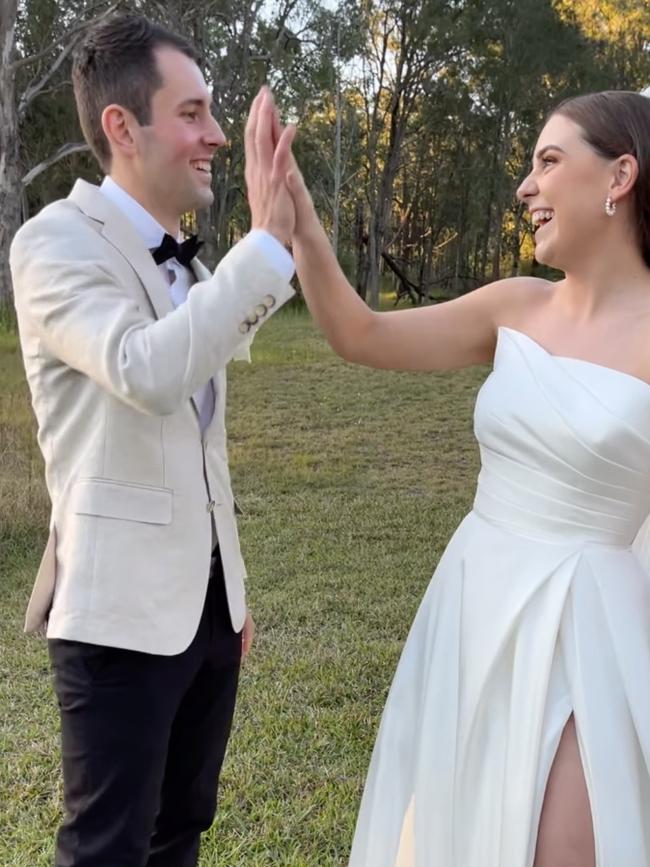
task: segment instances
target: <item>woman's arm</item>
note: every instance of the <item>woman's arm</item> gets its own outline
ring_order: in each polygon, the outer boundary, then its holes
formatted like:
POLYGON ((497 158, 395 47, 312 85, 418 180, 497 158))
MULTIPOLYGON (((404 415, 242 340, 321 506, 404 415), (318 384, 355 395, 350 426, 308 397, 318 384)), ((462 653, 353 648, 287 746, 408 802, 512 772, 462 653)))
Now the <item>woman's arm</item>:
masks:
POLYGON ((511 278, 493 283, 448 302, 415 309, 386 312, 373 312, 358 295, 345 277, 315 212, 311 198, 298 169, 294 166, 286 178, 296 209, 296 225, 293 241, 293 253, 300 282, 309 309, 334 350, 346 360, 378 368, 417 370, 447 369, 489 362, 493 359, 498 324, 508 321, 524 303, 530 305, 532 292, 538 298, 540 281, 533 278, 511 278))

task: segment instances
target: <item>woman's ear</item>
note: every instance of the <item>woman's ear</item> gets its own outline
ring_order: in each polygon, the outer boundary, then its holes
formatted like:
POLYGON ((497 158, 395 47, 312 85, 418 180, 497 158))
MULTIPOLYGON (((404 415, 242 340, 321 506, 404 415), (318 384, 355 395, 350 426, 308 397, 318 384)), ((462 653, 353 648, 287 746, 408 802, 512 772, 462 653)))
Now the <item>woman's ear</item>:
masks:
POLYGON ((618 158, 614 164, 612 177, 610 185, 610 192, 615 200, 618 200, 629 194, 637 180, 639 172, 638 163, 636 158, 628 153, 618 158))

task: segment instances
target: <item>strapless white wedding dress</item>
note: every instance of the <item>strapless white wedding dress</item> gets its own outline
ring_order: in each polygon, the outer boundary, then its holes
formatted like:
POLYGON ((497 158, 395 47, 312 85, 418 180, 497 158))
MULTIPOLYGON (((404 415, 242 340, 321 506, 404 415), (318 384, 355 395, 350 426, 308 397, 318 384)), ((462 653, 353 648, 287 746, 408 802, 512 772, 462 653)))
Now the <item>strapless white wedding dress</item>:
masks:
POLYGON ((482 386, 476 402, 475 426, 482 462, 474 506, 449 543, 414 620, 385 707, 365 787, 349 867, 532 867, 545 785, 563 727, 573 712, 594 822, 598 867, 650 867, 650 573, 647 567, 650 532, 639 532, 650 511, 650 385, 635 377, 591 362, 554 356, 525 334, 501 327, 493 371, 482 386))

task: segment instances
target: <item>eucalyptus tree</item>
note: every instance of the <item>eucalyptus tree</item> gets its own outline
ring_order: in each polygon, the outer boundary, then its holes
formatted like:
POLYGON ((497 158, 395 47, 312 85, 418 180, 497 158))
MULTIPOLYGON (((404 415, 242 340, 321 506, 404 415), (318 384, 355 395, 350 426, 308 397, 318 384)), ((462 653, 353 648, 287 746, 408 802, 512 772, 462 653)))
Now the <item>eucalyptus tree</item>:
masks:
MULTIPOLYGON (((513 194, 528 170, 533 143, 550 108, 565 96, 606 85, 611 74, 596 59, 596 49, 572 19, 560 15, 552 0, 459 0, 453 6, 454 17, 447 17, 445 63, 423 82, 407 121, 396 185, 400 195, 383 201, 392 211, 392 233, 399 246, 401 264, 420 285, 419 300, 443 291, 455 294, 520 268, 520 249, 529 231, 513 194)), ((391 232, 384 235, 384 248, 391 246, 391 232)))
POLYGON ((0 18, 0 42, 2 57, 0 72, 0 303, 9 303, 12 293, 8 257, 10 243, 27 211, 26 187, 44 171, 69 155, 87 149, 83 142, 57 139, 60 128, 41 141, 52 145, 51 153, 40 154, 37 164, 30 164, 28 156, 31 143, 29 125, 38 102, 47 99, 50 105, 62 83, 67 82, 66 67, 75 45, 86 27, 118 8, 118 4, 98 0, 86 2, 54 2, 47 0, 4 0, 3 14, 0 18))
POLYGON ((368 212, 367 251, 367 298, 372 307, 378 307, 380 264, 384 247, 390 245, 394 185, 402 161, 409 132, 414 128, 410 120, 418 105, 427 83, 438 76, 449 62, 455 49, 453 34, 458 18, 457 3, 453 0, 399 0, 384 0, 378 3, 367 2, 365 6, 367 42, 364 58, 364 74, 360 83, 366 115, 366 181, 368 212))
POLYGON ((589 43, 598 67, 606 74, 608 87, 615 89, 631 89, 640 90, 650 85, 650 3, 636 0, 560 0, 555 0, 555 8, 560 18, 575 27, 589 43))
POLYGON ((11 291, 11 282, 8 264, 9 246, 15 232, 20 225, 22 188, 19 155, 19 127, 15 88, 15 79, 17 0, 5 0, 5 6, 0 21, 0 222, 0 303, 8 301, 11 291))
POLYGON ((352 2, 342 2, 337 8, 328 8, 315 1, 304 5, 294 20, 294 31, 300 47, 274 75, 274 84, 278 98, 288 117, 298 123, 298 135, 294 149, 308 179, 322 220, 329 232, 333 247, 344 259, 348 258, 353 219, 350 207, 350 197, 359 183, 360 166, 359 143, 362 124, 353 75, 354 63, 363 45, 363 35, 359 8, 352 2))

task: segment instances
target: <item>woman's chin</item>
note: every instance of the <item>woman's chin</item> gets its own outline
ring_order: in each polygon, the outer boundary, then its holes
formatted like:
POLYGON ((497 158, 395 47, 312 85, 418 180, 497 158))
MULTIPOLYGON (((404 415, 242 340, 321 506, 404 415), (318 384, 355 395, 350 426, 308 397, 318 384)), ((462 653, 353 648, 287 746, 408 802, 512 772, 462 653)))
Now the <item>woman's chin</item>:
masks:
POLYGON ((553 268, 558 268, 562 267, 558 263, 557 259, 558 259, 557 255, 553 255, 552 247, 542 242, 536 245, 534 256, 538 264, 553 268))

